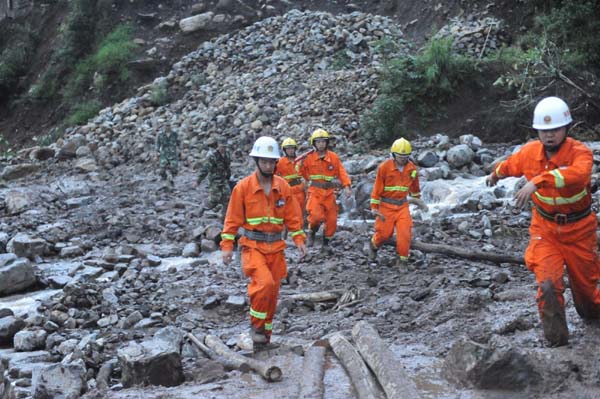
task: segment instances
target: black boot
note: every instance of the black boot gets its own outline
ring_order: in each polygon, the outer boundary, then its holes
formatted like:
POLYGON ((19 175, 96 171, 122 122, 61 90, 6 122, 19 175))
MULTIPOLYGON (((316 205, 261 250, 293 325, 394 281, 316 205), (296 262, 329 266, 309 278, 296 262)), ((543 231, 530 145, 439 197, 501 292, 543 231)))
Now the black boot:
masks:
POLYGON ((545 337, 548 341, 549 345, 553 347, 567 345, 568 343, 568 330, 564 307, 561 306, 557 298, 554 284, 549 280, 545 280, 541 285, 542 295, 541 299, 544 303, 541 313, 541 319, 545 337))
POLYGON ((326 238, 324 235, 323 240, 323 242, 320 253, 324 255, 329 255, 333 254, 333 251, 329 244, 330 240, 330 238, 326 238))
POLYGON ((314 244, 316 233, 318 231, 318 227, 311 227, 313 228, 309 228, 306 245, 308 247, 312 247, 314 244))

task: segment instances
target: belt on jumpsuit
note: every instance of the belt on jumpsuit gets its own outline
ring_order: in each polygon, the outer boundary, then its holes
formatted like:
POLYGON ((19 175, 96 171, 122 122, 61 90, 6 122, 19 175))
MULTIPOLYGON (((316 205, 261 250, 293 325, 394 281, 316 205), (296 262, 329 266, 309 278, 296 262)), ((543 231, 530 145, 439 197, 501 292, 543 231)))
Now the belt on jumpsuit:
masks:
POLYGON ((590 215, 591 211, 591 206, 582 211, 567 214, 561 213, 549 213, 543 210, 538 206, 536 204, 535 208, 539 215, 548 220, 553 221, 560 225, 565 224, 571 223, 582 219, 590 215))
POLYGON ((268 243, 279 241, 283 239, 281 232, 277 233, 267 233, 258 231, 248 230, 241 228, 240 233, 241 235, 253 240, 257 241, 266 242, 270 242, 268 243))
POLYGON ((289 179, 288 184, 291 186, 296 186, 300 184, 302 184, 302 179, 298 178, 290 180, 289 179))
POLYGON ((337 187, 337 185, 331 182, 320 182, 312 180, 311 179, 310 186, 325 189, 332 189, 337 187))
POLYGON ((402 205, 407 202, 407 200, 406 198, 400 199, 400 200, 387 197, 381 197, 381 202, 383 202, 396 205, 402 205))

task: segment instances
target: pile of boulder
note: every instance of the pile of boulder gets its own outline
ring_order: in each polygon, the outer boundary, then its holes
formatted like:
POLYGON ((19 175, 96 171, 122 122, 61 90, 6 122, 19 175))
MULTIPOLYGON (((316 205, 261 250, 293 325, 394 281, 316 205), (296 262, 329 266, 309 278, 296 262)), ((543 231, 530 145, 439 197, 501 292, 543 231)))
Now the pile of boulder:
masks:
POLYGON ((505 45, 509 43, 509 37, 504 27, 503 21, 494 17, 490 17, 480 18, 472 16, 466 19, 457 17, 451 19, 450 22, 443 27, 436 33, 435 38, 452 38, 454 49, 463 54, 473 57, 480 58, 496 51, 505 45))

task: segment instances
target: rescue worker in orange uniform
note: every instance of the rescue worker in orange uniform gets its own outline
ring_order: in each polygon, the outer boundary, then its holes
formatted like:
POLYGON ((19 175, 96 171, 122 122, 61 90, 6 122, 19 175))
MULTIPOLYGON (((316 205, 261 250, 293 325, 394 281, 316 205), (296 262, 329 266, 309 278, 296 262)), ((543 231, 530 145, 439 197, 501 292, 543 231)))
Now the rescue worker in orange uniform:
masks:
POLYGON ((322 129, 317 129, 311 134, 310 143, 315 151, 307 155, 300 167, 300 173, 309 184, 307 201, 306 206, 308 226, 308 237, 307 246, 313 246, 316 233, 324 222, 323 243, 321 253, 332 254, 329 243, 337 228, 338 207, 336 201, 335 190, 343 187, 346 195, 350 198, 351 192, 351 181, 337 154, 332 151, 328 150, 329 133, 322 129), (335 183, 334 179, 338 179, 339 183, 335 183))
POLYGON ((369 260, 375 260, 378 248, 393 235, 394 229, 396 230, 396 248, 398 255, 396 266, 402 267, 408 263, 411 238, 412 219, 410 214, 409 203, 414 203, 424 210, 428 210, 427 206, 420 198, 420 187, 417 168, 410 158, 412 147, 408 140, 401 138, 393 142, 390 151, 391 159, 384 161, 378 168, 370 202, 371 212, 376 216, 375 225, 375 232, 369 244, 369 260))
POLYGON ((284 178, 288 183, 292 189, 292 193, 296 199, 304 213, 305 201, 305 191, 304 182, 298 171, 300 165, 295 162, 297 147, 297 142, 292 138, 287 137, 283 140, 281 146, 285 155, 277 162, 275 173, 276 174, 284 178))
POLYGON ((534 110, 533 128, 537 130, 539 140, 527 143, 521 149, 499 164, 486 180, 488 185, 495 185, 499 179, 509 176, 525 176, 528 182, 515 195, 517 207, 523 207, 530 197, 533 202, 532 218, 530 228, 530 241, 525 253, 525 265, 534 273, 538 284, 537 303, 545 337, 551 346, 567 345, 568 341, 568 331, 565 314, 563 273, 565 265, 576 310, 583 319, 596 319, 600 317, 600 291, 597 286, 600 275, 600 263, 597 250, 597 219, 591 208, 592 201, 590 187, 593 158, 592 152, 586 145, 568 136, 568 129, 572 121, 569 108, 564 101, 556 97, 547 97, 539 102, 534 110))
POLYGON ((232 261, 235 235, 240 233, 241 258, 242 270, 250 279, 249 286, 251 335, 255 348, 269 344, 273 326, 273 320, 278 298, 280 281, 288 275, 284 251, 286 245, 282 233, 285 225, 288 230, 302 257, 306 254, 305 240, 306 236, 302 228, 302 215, 300 207, 292 194, 292 190, 282 177, 274 175, 276 163, 280 156, 277 142, 271 137, 263 136, 256 140, 250 153, 256 164, 256 171, 239 182, 233 189, 225 218, 221 244, 223 262, 227 265, 232 261))

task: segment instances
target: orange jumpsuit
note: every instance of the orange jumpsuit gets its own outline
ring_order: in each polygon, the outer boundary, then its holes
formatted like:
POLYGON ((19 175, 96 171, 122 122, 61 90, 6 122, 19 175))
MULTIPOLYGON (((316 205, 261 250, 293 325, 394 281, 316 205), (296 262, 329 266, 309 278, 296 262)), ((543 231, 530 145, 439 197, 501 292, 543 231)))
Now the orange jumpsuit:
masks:
POLYGON ((292 188, 292 193, 296 199, 302 209, 304 209, 305 205, 305 196, 304 183, 301 176, 298 173, 298 165, 295 164, 294 159, 290 160, 287 156, 279 159, 276 167, 275 174, 279 175, 285 179, 292 188))
MULTIPOLYGON (((221 248, 224 252, 233 250, 235 236, 240 227, 248 231, 281 235, 285 225, 296 244, 303 244, 306 237, 302 228, 302 215, 300 207, 293 196, 289 185, 280 176, 273 176, 271 192, 267 196, 259 183, 256 172, 242 180, 234 187, 228 207, 221 236, 221 248)), ((250 299, 250 322, 255 331, 264 332, 268 341, 271 335, 273 318, 276 308, 281 278, 286 278, 287 272, 284 250, 286 245, 283 239, 270 242, 242 236, 240 240, 242 270, 251 280, 248 286, 248 292, 250 299)))
POLYGON ((308 192, 308 197, 306 206, 309 228, 316 231, 322 223, 325 222, 324 235, 325 239, 331 239, 336 231, 338 210, 334 189, 332 182, 334 178, 338 178, 343 187, 350 186, 351 182, 349 177, 336 153, 326 150, 324 157, 322 159, 316 151, 311 153, 305 158, 300 167, 300 173, 306 181, 310 181, 308 192))
POLYGON ((372 210, 378 210, 384 215, 384 220, 378 217, 375 222, 375 233, 372 239, 373 245, 377 248, 393 235, 394 227, 397 235, 396 246, 397 252, 402 260, 408 260, 411 238, 412 221, 407 200, 409 194, 413 197, 420 198, 420 188, 418 175, 416 167, 411 160, 400 170, 393 159, 388 159, 379 166, 371 196, 370 205, 372 210))
POLYGON ((547 159, 542 143, 538 141, 531 142, 523 146, 519 151, 497 166, 494 172, 499 179, 508 176, 524 176, 536 185, 537 190, 532 196, 534 206, 530 228, 530 242, 525 253, 526 266, 535 274, 538 285, 537 301, 541 317, 544 306, 540 284, 549 279, 554 285, 558 301, 564 309, 564 293, 563 272, 566 265, 575 307, 580 316, 584 318, 600 318, 600 292, 596 286, 600 276, 600 263, 597 251, 597 218, 590 208, 592 202, 590 184, 593 156, 589 148, 577 140, 567 137, 557 152, 551 159, 547 159), (574 220, 569 222, 568 217, 574 220))

